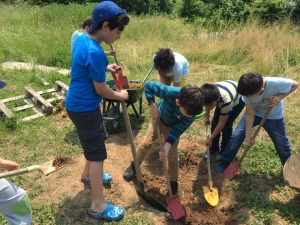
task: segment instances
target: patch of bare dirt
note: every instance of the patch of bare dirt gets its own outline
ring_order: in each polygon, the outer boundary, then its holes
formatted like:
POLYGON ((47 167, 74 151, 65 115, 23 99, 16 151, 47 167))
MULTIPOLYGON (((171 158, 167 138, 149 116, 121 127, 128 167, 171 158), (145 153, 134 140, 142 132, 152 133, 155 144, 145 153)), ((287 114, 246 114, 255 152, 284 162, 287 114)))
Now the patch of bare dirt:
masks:
MULTIPOLYGON (((169 213, 160 212, 155 210, 137 194, 136 187, 138 181, 134 180, 129 182, 124 180, 122 175, 132 159, 131 149, 127 139, 120 139, 120 134, 114 135, 110 135, 106 142, 108 157, 104 166, 106 171, 112 174, 113 178, 111 185, 105 188, 105 197, 117 205, 123 205, 128 211, 132 206, 136 209, 140 209, 144 212, 149 211, 150 216, 155 222, 155 224, 211 224, 215 225, 222 224, 228 224, 233 225, 238 224, 234 217, 234 213, 231 209, 232 199, 233 194, 229 191, 222 191, 224 180, 224 175, 216 174, 212 169, 213 185, 218 189, 220 198, 217 206, 213 207, 208 204, 204 197, 203 190, 203 186, 208 186, 206 161, 201 158, 200 152, 206 151, 203 144, 205 136, 196 141, 182 140, 178 148, 187 152, 180 160, 179 182, 180 194, 180 198, 186 212, 187 217, 174 221, 169 213), (227 211, 226 215, 223 211, 227 211)), ((90 185, 82 183, 80 179, 85 160, 83 155, 73 158, 73 163, 52 174, 43 178, 43 185, 46 187, 47 191, 34 198, 33 201, 59 201, 63 195, 66 198, 72 199, 72 204, 75 204, 78 210, 86 211, 89 206, 91 197, 91 192, 90 185)), ((159 145, 156 143, 141 166, 146 192, 162 203, 167 207, 166 198, 169 196, 165 177, 162 165, 158 158, 159 145)), ((141 142, 144 134, 134 132, 136 146, 141 142)), ((60 210, 61 213, 69 208, 66 203, 60 210)), ((86 215, 85 221, 91 221, 95 220, 86 215)))

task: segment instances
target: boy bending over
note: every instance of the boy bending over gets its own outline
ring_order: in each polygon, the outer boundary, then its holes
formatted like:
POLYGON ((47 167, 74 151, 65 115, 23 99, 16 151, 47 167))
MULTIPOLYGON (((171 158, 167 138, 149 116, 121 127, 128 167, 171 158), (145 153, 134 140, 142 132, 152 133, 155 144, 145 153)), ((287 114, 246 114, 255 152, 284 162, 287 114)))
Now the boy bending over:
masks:
POLYGON ((291 151, 290 144, 286 135, 285 126, 283 118, 283 99, 295 90, 299 86, 298 82, 290 79, 278 77, 263 77, 259 74, 254 72, 247 72, 241 76, 238 82, 238 93, 242 95, 243 100, 246 105, 246 111, 243 115, 230 139, 226 148, 221 157, 221 162, 217 165, 215 169, 217 173, 223 173, 226 168, 234 159, 246 136, 247 145, 253 146, 255 140, 252 139, 252 128, 259 124, 269 107, 274 107, 271 111, 263 125, 263 127, 270 137, 274 145, 282 165, 284 165, 286 161, 291 155, 291 151))
MULTIPOLYGON (((154 141, 158 138, 155 126, 159 123, 161 133, 166 137, 165 143, 163 148, 163 152, 160 152, 160 160, 168 160, 168 169, 170 177, 170 182, 173 194, 177 194, 178 188, 178 170, 179 166, 178 159, 178 146, 180 137, 193 122, 195 120, 195 116, 203 111, 203 97, 199 87, 191 85, 184 86, 183 88, 171 86, 167 86, 158 82, 145 82, 144 87, 146 99, 151 108, 151 112, 152 120, 148 127, 148 129, 144 139, 138 148, 137 154, 140 165, 151 148, 154 141), (156 105, 155 100, 155 96, 161 98, 161 101, 156 105)), ((125 171, 123 175, 124 179, 131 179, 135 174, 135 169, 134 164, 132 161, 130 165, 125 171)))
MULTIPOLYGON (((245 105, 240 95, 237 91, 237 82, 228 80, 226 80, 212 84, 205 83, 200 87, 203 94, 204 100, 205 113, 204 120, 204 124, 210 124, 210 111, 215 108, 211 126, 211 133, 210 137, 206 140, 205 144, 210 146, 209 152, 211 156, 217 153, 217 160, 220 160, 222 152, 223 153, 232 134, 233 124, 236 119, 239 115, 243 109, 245 105), (222 136, 221 146, 219 145, 220 137, 221 132, 222 136)), ((207 158, 206 152, 202 157, 207 158)))

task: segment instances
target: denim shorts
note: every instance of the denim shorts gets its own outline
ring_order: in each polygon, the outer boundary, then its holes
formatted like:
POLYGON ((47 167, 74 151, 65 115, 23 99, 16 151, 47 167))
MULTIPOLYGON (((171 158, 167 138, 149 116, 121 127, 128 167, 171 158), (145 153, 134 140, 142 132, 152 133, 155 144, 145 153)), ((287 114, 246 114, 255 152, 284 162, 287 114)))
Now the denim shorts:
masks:
POLYGON ((67 110, 69 117, 72 121, 76 128, 80 142, 84 151, 84 155, 87 160, 92 161, 103 161, 107 158, 107 154, 105 145, 104 140, 106 139, 105 135, 106 131, 103 122, 100 109, 99 108, 91 111, 81 112, 74 112, 67 110))

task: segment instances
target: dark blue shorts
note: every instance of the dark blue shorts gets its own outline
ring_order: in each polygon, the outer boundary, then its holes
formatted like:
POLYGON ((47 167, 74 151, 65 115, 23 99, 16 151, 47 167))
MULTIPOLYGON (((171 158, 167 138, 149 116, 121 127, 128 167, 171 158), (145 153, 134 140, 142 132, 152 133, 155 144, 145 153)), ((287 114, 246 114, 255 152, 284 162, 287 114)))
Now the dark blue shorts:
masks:
POLYGON ((85 112, 74 112, 67 110, 69 117, 72 121, 76 128, 80 142, 84 151, 84 155, 86 160, 93 161, 103 161, 107 158, 107 154, 105 145, 104 140, 106 139, 105 135, 106 131, 103 122, 100 109, 99 108, 94 110, 85 112))

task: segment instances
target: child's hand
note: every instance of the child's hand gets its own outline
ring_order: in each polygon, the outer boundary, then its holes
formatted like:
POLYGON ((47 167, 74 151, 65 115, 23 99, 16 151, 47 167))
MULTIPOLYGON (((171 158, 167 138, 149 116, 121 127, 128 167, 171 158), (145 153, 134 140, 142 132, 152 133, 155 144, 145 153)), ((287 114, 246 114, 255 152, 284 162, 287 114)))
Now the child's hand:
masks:
POLYGON ((251 137, 247 137, 246 135, 246 140, 248 145, 251 146, 253 146, 255 142, 255 141, 256 140, 251 137))
POLYGON ((120 90, 121 97, 122 99, 120 100, 127 100, 129 96, 127 90, 120 90))
POLYGON ((269 98, 269 101, 270 107, 274 107, 278 105, 281 99, 277 96, 273 96, 269 98))
POLYGON ((203 119, 204 125, 209 125, 211 121, 210 122, 210 117, 208 116, 207 118, 205 115, 203 119))
POLYGON ((166 142, 163 148, 163 149, 164 150, 159 152, 159 157, 161 161, 165 161, 167 160, 169 151, 171 147, 171 144, 167 142, 166 142))
POLYGON ((112 50, 108 52, 109 57, 110 56, 114 56, 115 58, 116 54, 116 50, 114 49, 112 49, 112 50))
POLYGON ((205 142, 206 147, 207 146, 210 146, 211 148, 212 144, 212 139, 210 136, 205 142))
POLYGON ((1 160, 0 167, 5 169, 10 170, 8 171, 20 169, 19 163, 18 165, 16 162, 8 160, 1 160))
POLYGON ((110 64, 109 66, 108 64, 106 71, 109 72, 114 72, 116 71, 112 68, 118 65, 116 64, 110 64))

